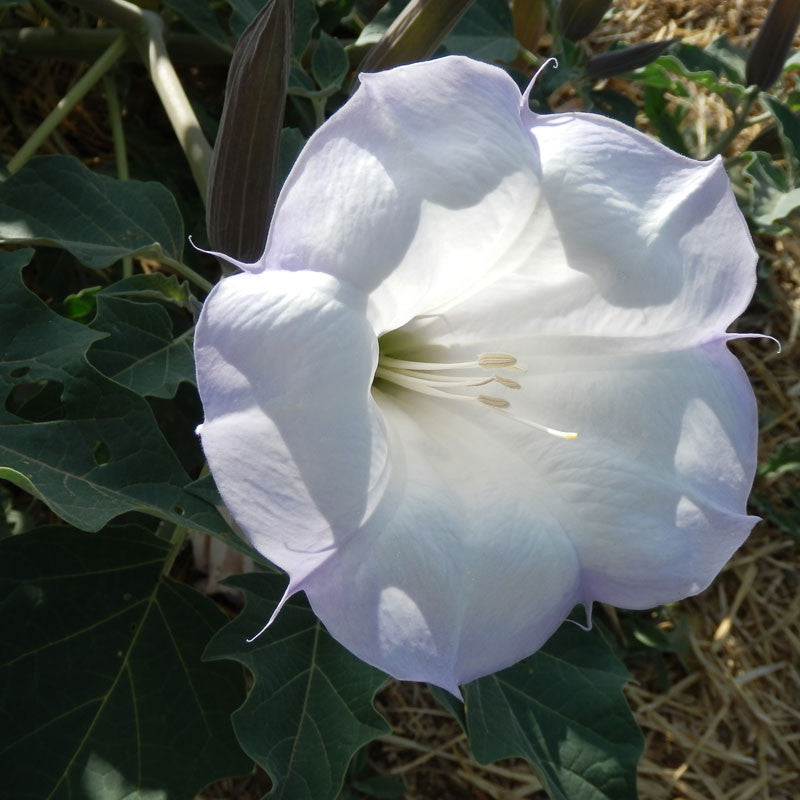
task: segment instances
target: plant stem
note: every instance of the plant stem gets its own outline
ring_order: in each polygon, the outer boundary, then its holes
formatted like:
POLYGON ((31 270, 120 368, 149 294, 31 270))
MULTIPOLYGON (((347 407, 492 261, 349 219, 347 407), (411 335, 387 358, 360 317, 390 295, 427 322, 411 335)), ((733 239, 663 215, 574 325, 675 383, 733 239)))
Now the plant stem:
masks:
MULTIPOLYGON (((0 30, 0 44, 4 57, 11 58, 19 56, 54 57, 64 60, 95 60, 120 33, 120 29, 108 27, 93 29, 66 28, 59 30, 52 28, 25 28, 0 30)), ((197 34, 179 33, 167 33, 164 38, 173 63, 200 65, 228 65, 231 57, 231 52, 197 34)), ((122 59, 140 61, 139 55, 131 42, 122 59)))
POLYGON ((53 110, 43 121, 7 164, 8 171, 13 174, 19 170, 36 152, 75 106, 102 77, 105 72, 115 63, 128 47, 126 34, 120 34, 100 57, 75 84, 59 102, 53 110))
POLYGON ((134 34, 137 45, 148 69, 152 81, 175 133, 188 161, 196 184, 205 203, 207 196, 207 188, 212 150, 204 135, 167 52, 164 36, 164 22, 157 14, 142 9, 126 0, 72 0, 75 4, 100 17, 104 17, 125 30, 134 34))
POLYGON ((181 262, 163 254, 157 257, 159 261, 190 281, 207 293, 213 288, 213 284, 186 265, 181 262))
POLYGON ((170 537, 170 549, 165 559, 162 567, 161 574, 164 577, 168 576, 174 564, 175 560, 180 552, 185 541, 188 532, 188 528, 182 525, 176 525, 174 528, 170 537))
POLYGON ((747 118, 752 107, 758 95, 758 87, 750 87, 746 95, 734 117, 732 124, 725 132, 714 146, 710 148, 705 158, 710 159, 717 155, 723 154, 727 150, 738 135, 747 125, 747 118))
POLYGON ((147 22, 147 37, 141 49, 150 73, 151 78, 167 115, 190 166, 194 179, 204 204, 207 198, 208 181, 211 164, 212 149, 204 135, 194 111, 184 91, 167 51, 163 35, 163 21, 155 13, 144 11, 143 15, 147 22))
MULTIPOLYGON (((123 181, 129 179, 129 170, 121 109, 115 79, 107 74, 102 77, 105 91, 111 129, 118 178, 123 181)), ((130 277, 133 273, 133 260, 129 255, 122 258, 123 277, 130 277)))

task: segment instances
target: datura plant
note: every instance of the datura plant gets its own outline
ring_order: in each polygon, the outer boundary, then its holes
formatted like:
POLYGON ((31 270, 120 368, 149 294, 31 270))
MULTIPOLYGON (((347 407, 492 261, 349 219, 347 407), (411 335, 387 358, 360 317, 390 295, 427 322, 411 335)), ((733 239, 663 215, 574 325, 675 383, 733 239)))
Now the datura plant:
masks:
POLYGON ((225 503, 258 551, 289 574, 286 598, 302 590, 330 633, 360 658, 400 679, 428 681, 458 695, 459 685, 504 668, 540 648, 576 605, 603 603, 639 610, 699 593, 709 584, 757 521, 744 510, 756 467, 756 412, 753 391, 729 344, 728 326, 744 311, 754 291, 756 254, 720 159, 697 161, 683 157, 618 121, 586 113, 535 114, 509 75, 495 66, 454 56, 361 76, 359 90, 308 141, 280 192, 263 255, 217 285, 205 303, 195 334, 197 377, 205 415, 200 431, 204 451, 225 503))

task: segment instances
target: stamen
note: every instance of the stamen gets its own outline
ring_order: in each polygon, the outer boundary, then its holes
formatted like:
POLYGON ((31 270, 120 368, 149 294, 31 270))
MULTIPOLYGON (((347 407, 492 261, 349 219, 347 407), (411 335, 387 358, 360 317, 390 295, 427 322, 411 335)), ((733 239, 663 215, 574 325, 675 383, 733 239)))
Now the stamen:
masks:
POLYGON ((517 382, 512 379, 502 376, 498 375, 494 375, 493 380, 499 383, 505 387, 511 389, 521 389, 521 385, 517 382))
POLYGON ((502 398, 484 395, 480 395, 476 398, 479 402, 496 410, 508 408, 510 405, 509 401, 502 398))
POLYGON ((480 353, 477 358, 478 365, 484 368, 488 369, 509 368, 517 365, 517 359, 512 355, 504 353, 480 353))
POLYGON ((457 376, 452 376, 438 375, 425 372, 406 369, 397 369, 392 371, 430 383, 446 383, 452 386, 478 386, 485 385, 492 382, 497 377, 480 378, 470 379, 457 376))
POLYGON ((375 377, 383 379, 395 384, 427 395, 446 399, 467 400, 471 401, 475 399, 471 396, 466 395, 452 394, 431 386, 429 381, 418 378, 390 369, 385 369, 379 366, 376 370, 375 377))
POLYGON ((512 405, 507 399, 490 395, 462 394, 452 390, 473 388, 495 382, 507 389, 518 390, 522 388, 519 382, 502 375, 494 374, 488 377, 474 377, 436 374, 447 370, 492 369, 524 371, 514 356, 504 353, 480 353, 475 361, 454 363, 419 362, 393 358, 380 354, 375 377, 426 395, 443 399, 477 402, 495 412, 534 429, 566 440, 577 439, 578 433, 570 431, 564 431, 540 424, 513 414, 507 410, 512 405))

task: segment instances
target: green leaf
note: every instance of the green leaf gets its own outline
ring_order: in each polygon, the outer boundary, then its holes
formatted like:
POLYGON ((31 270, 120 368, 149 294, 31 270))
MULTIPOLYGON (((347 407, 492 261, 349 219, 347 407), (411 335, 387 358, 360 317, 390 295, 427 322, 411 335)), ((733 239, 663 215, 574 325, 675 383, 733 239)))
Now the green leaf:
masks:
POLYGON ((731 162, 731 175, 734 180, 740 172, 747 194, 747 200, 743 205, 743 210, 763 232, 778 235, 783 229, 779 221, 787 216, 800 205, 800 189, 791 189, 788 177, 782 168, 766 153, 747 151, 731 162))
POLYGON ((161 574, 171 546, 136 526, 114 527, 92 535, 63 526, 53 526, 0 540, 0 585, 3 589, 0 681, 5 688, 1 720, 6 744, 0 755, 4 792, 16 798, 102 798, 106 800, 154 797, 191 800, 210 781, 251 771, 251 763, 236 743, 228 716, 244 695, 242 671, 232 665, 202 663, 202 647, 226 619, 207 598, 161 574))
POLYGON ((620 121, 632 127, 636 128, 636 118, 638 111, 638 106, 625 95, 613 90, 606 89, 602 90, 593 90, 588 93, 592 103, 591 110, 606 116, 620 121))
POLYGON ((180 260, 183 252, 184 236, 182 220, 173 196, 159 182, 121 181, 92 172, 75 158, 66 156, 43 156, 32 159, 17 173, 0 184, 0 242, 29 245, 41 244, 65 249, 84 265, 96 269, 105 268, 126 255, 180 260))
POLYGON ((506 757, 523 757, 533 765, 553 800, 625 800, 636 797, 636 766, 643 748, 643 738, 620 689, 629 675, 597 630, 587 632, 567 621, 537 653, 510 668, 468 684, 464 689, 467 726, 473 753, 482 764, 506 757))
POLYGON ((407 3, 407 0, 388 0, 381 7, 377 13, 363 28, 355 43, 355 47, 360 47, 375 44, 380 40, 407 3))
POLYGON ((320 88, 324 89, 333 86, 340 87, 349 69, 348 55, 338 41, 323 31, 320 36, 319 43, 312 57, 311 68, 313 76, 320 88))
POLYGON ((689 155, 688 148, 679 126, 681 110, 671 111, 664 90, 651 86, 646 86, 644 90, 644 97, 643 110, 646 115, 653 125, 661 142, 680 154, 689 155))
POLYGON ((96 295, 100 292, 102 287, 98 286, 91 286, 80 290, 79 292, 69 295, 64 299, 62 312, 67 319, 76 320, 83 320, 92 315, 96 309, 96 295))
POLYGON ((797 545, 800 546, 800 495, 792 491, 787 498, 778 498, 774 492, 766 492, 754 491, 749 499, 753 507, 776 527, 794 539, 797 545))
POLYGON ((174 338, 172 321, 166 310, 159 303, 140 303, 117 297, 100 295, 97 299, 97 313, 89 328, 109 335, 94 343, 89 352, 89 361, 103 374, 140 395, 167 398, 174 397, 180 383, 184 381, 195 384, 192 328, 174 338))
POLYGON ((459 21, 445 41, 445 47, 450 53, 466 55, 481 60, 508 63, 514 60, 519 50, 519 44, 514 37, 513 19, 509 5, 505 0, 476 0, 459 21))
POLYGON ((767 461, 758 467, 758 475, 768 477, 773 480, 786 473, 793 472, 800 470, 800 445, 785 443, 777 451, 770 455, 767 461))
POLYGON ((297 60, 302 57, 311 40, 313 32, 318 22, 318 14, 314 0, 294 0, 294 20, 292 40, 292 51, 297 60))
POLYGON ((650 64, 632 72, 631 77, 644 85, 674 91, 677 85, 673 75, 690 81, 726 98, 730 104, 743 97, 746 91, 741 74, 732 66, 729 58, 722 58, 709 47, 705 50, 693 45, 682 43, 673 47, 672 52, 661 56, 650 64))
POLYGON ((230 38, 221 24, 211 3, 206 0, 164 0, 165 4, 181 16, 201 34, 230 51, 230 38))
POLYGON ((32 251, 0 252, 0 341, 7 343, 0 359, 0 475, 38 497, 64 519, 83 530, 98 530, 119 513, 135 510, 218 535, 233 546, 241 545, 213 506, 184 490, 188 477, 159 430, 148 403, 139 396, 102 375, 85 360, 86 350, 104 334, 56 315, 23 285, 20 270, 30 259, 32 251))
POLYGON ((232 577, 225 583, 243 590, 247 603, 242 613, 216 635, 207 648, 206 658, 233 658, 247 667, 255 681, 245 704, 233 716, 235 732, 244 750, 268 772, 274 785, 269 798, 291 800, 332 800, 338 796, 350 758, 366 743, 389 732, 389 727, 373 708, 372 698, 387 676, 353 656, 326 633, 305 601, 296 596, 285 605, 275 622, 250 645, 244 641, 261 630, 281 598, 286 585, 285 577, 261 574, 249 574, 232 577))
POLYGON ((102 289, 99 293, 104 296, 121 296, 138 299, 148 299, 171 302, 182 308, 192 308, 191 297, 188 287, 188 283, 179 281, 177 277, 173 275, 168 276, 162 273, 154 273, 150 274, 139 274, 124 278, 102 289))
POLYGON ((766 92, 761 92, 758 99, 772 116, 775 122, 776 128, 786 159, 787 170, 791 183, 800 163, 800 121, 788 107, 766 92))

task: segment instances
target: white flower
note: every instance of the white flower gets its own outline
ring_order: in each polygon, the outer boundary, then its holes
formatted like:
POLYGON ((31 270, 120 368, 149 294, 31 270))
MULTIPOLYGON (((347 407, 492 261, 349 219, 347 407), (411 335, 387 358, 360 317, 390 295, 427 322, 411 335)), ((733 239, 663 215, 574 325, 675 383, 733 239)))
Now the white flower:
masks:
POLYGON ((451 57, 364 76, 357 94, 308 141, 280 195, 264 255, 243 274, 223 280, 207 299, 196 335, 198 381, 205 410, 202 443, 224 501, 258 550, 290 574, 289 594, 303 589, 330 633, 361 658, 399 678, 429 681, 448 689, 511 664, 542 645, 575 605, 598 601, 637 609, 677 600, 706 587, 757 521, 744 511, 755 468, 756 414, 753 394, 741 366, 726 346, 728 325, 745 309, 754 289, 756 255, 721 163, 689 161, 612 119, 578 113, 535 116, 504 71, 466 58, 451 57))

